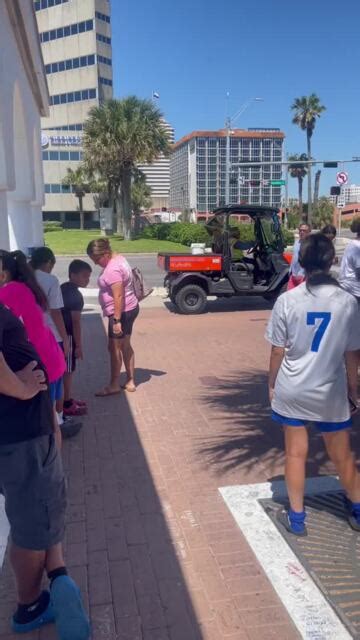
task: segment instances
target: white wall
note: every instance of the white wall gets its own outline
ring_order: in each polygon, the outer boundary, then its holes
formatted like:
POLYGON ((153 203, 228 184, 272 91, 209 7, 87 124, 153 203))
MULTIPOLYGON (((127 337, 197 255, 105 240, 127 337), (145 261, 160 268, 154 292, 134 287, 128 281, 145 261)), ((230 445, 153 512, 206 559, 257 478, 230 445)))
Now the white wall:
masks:
MULTIPOLYGON (((44 111, 44 76, 42 87, 37 80, 43 73, 42 60, 38 42, 32 0, 22 0, 19 6, 23 21, 16 23, 16 13, 8 10, 8 2, 0 2, 0 197, 0 248, 13 250, 19 248, 23 250, 43 243, 41 219, 41 208, 43 200, 43 185, 40 140, 40 111, 44 111), (34 57, 29 61, 29 55, 34 57)), ((47 95, 45 87, 45 100, 47 95)))

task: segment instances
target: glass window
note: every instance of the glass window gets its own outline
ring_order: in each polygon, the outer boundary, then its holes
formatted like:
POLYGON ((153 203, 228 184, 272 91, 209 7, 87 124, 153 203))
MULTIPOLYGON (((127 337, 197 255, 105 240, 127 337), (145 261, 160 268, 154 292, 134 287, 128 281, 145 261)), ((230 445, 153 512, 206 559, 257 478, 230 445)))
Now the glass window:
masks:
POLYGON ((59 95, 55 95, 54 97, 53 95, 53 105, 59 105, 60 103, 60 97, 59 95))
POLYGON ((68 161, 69 159, 69 151, 60 151, 60 158, 58 158, 62 161, 68 161))
POLYGON ((70 185, 62 185, 62 192, 65 193, 70 193, 70 185))
POLYGON ((65 61, 66 70, 68 70, 72 69, 72 61, 73 63, 72 59, 70 59, 65 61))
POLYGON ((52 184, 51 187, 52 193, 54 193, 56 194, 61 192, 61 185, 59 184, 52 184))
POLYGON ((87 56, 81 56, 80 59, 80 66, 83 67, 87 65, 87 56))
POLYGON ((75 93, 71 92, 68 94, 68 98, 67 102, 70 103, 74 102, 74 94, 75 93))
POLYGON ((64 29, 64 37, 70 36, 71 32, 71 30, 70 26, 65 26, 64 29))
POLYGON ((58 39, 63 37, 64 33, 63 31, 63 27, 61 27, 56 30, 56 38, 58 39))
POLYGON ((42 35, 42 42, 48 42, 50 38, 49 36, 49 32, 44 32, 42 35))
POLYGON ((79 33, 81 33, 85 32, 86 28, 86 23, 84 22, 80 22, 79 25, 79 33))
POLYGON ((58 67, 59 72, 64 71, 65 69, 65 63, 66 62, 63 61, 59 62, 58 67))
POLYGON ((50 7, 54 6, 55 2, 55 0, 48 0, 48 7, 50 7))
POLYGON ((86 26, 86 31, 89 31, 93 29, 93 20, 89 20, 85 22, 86 26))
POLYGON ((54 29, 55 30, 51 30, 50 33, 50 39, 51 41, 56 39, 56 30, 54 29))
POLYGON ((41 0, 41 9, 43 9, 47 8, 47 0, 41 0))
POLYGON ((88 60, 87 61, 88 65, 94 65, 95 63, 95 55, 93 54, 88 56, 88 60))
POLYGON ((89 92, 89 99, 95 99, 96 97, 96 89, 90 89, 89 92))
POLYGON ((89 92, 89 90, 82 90, 81 95, 81 99, 84 100, 88 100, 89 92))
POLYGON ((52 185, 48 184, 43 185, 45 186, 45 193, 50 193, 51 191, 51 186, 52 185))
POLYGON ((61 104, 65 104, 67 101, 67 94, 61 94, 60 97, 60 102, 61 104))
POLYGON ((79 161, 79 152, 77 151, 70 151, 70 161, 79 161))
POLYGON ((58 70, 58 63, 56 62, 57 63, 52 63, 51 67, 51 71, 52 73, 56 73, 58 70))
POLYGON ((75 24, 71 25, 71 35, 76 35, 78 32, 78 24, 75 24))
POLYGON ((79 58, 74 58, 72 61, 73 65, 73 69, 79 68, 80 64, 80 62, 79 58))
POLYGON ((36 1, 35 4, 35 11, 39 11, 41 7, 41 5, 40 1, 36 1))
POLYGON ((43 160, 48 160, 49 158, 49 153, 48 151, 44 151, 43 150, 42 155, 43 160))
POLYGON ((81 99, 81 92, 79 91, 75 91, 74 93, 74 97, 75 101, 80 101, 81 99))
POLYGON ((49 159, 52 161, 57 161, 59 158, 59 152, 57 151, 50 151, 49 154, 49 159))

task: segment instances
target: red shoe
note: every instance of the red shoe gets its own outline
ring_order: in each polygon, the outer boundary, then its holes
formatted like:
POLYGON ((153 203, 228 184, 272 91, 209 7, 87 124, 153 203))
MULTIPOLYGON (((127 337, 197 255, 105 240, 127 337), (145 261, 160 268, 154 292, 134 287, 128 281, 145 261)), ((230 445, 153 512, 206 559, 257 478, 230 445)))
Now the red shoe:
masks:
POLYGON ((71 405, 69 407, 65 407, 63 408, 63 412, 64 416, 69 417, 85 415, 87 412, 87 408, 83 406, 79 406, 76 402, 73 401, 71 405))
POLYGON ((85 401, 72 399, 72 402, 76 404, 77 406, 82 407, 86 407, 87 405, 87 403, 85 401))

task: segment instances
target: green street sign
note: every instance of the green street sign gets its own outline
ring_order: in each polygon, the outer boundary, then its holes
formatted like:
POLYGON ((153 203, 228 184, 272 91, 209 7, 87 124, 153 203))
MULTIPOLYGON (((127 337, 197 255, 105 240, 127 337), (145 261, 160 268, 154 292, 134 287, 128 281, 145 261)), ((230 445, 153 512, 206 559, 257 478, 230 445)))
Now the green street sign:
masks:
POLYGON ((270 185, 273 186, 284 186, 286 183, 286 181, 284 180, 270 180, 270 185))

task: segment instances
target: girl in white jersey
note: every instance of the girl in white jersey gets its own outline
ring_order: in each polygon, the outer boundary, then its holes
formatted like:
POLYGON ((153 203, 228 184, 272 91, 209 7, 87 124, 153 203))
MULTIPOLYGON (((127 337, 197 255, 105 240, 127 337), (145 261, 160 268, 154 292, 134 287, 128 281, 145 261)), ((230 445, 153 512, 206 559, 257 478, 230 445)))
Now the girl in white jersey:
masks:
POLYGON ((349 429, 351 422, 349 399, 352 407, 357 408, 357 351, 360 346, 360 334, 358 305, 354 297, 340 288, 335 280, 329 274, 335 255, 332 242, 320 233, 309 236, 302 244, 299 259, 306 275, 306 282, 279 297, 274 307, 265 335, 272 345, 269 376, 269 389, 273 419, 284 426, 285 438, 285 475, 290 505, 290 509, 279 512, 278 517, 287 530, 296 535, 306 535, 304 503, 305 469, 308 450, 308 436, 306 428, 309 422, 314 423, 322 434, 328 454, 335 465, 346 494, 350 525, 360 532, 360 478, 349 443, 349 429))

